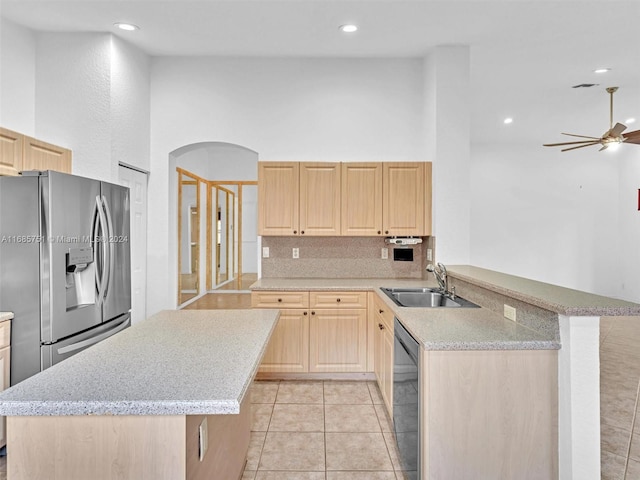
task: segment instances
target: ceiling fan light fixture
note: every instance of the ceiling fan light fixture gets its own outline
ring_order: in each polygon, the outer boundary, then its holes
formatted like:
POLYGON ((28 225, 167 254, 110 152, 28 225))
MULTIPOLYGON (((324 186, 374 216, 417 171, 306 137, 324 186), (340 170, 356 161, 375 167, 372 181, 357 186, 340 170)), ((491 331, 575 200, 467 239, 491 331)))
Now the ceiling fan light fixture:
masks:
POLYGON ((129 31, 133 31, 138 30, 141 28, 140 27, 134 24, 122 22, 116 22, 118 23, 114 23, 114 26, 122 30, 129 31))
POLYGON ((508 125, 513 123, 514 119, 510 117, 508 117, 504 119, 503 122, 505 125, 508 125))
POLYGON ((593 71, 594 73, 599 74, 607 73, 607 72, 611 71, 611 68, 598 68, 593 71))
POLYGON ((636 119, 632 117, 633 118, 627 118, 625 121, 625 123, 630 124, 635 123, 636 119))

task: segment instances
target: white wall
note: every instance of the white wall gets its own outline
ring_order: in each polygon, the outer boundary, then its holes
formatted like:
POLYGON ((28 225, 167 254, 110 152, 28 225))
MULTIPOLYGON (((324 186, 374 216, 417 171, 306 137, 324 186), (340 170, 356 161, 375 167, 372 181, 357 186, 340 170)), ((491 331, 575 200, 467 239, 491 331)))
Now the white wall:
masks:
POLYGON ((0 61, 2 82, 0 86, 0 125, 73 150, 73 173, 84 176, 117 182, 119 161, 145 169, 149 168, 149 58, 130 45, 108 33, 53 33, 35 32, 2 19, 0 61))
POLYGON ((110 97, 111 35, 103 33, 37 33, 36 85, 36 137, 40 139, 72 149, 73 153, 72 172, 79 175, 105 180, 112 180, 111 151, 110 97))
POLYGON ((468 264, 470 260, 470 82, 470 54, 469 47, 461 46, 445 46, 435 48, 424 60, 424 126, 425 149, 429 155, 427 159, 433 161, 433 234, 437 238, 436 261, 448 264, 468 264))
POLYGON ((0 16, 0 126, 32 136, 35 134, 35 75, 36 41, 34 32, 5 19, 0 16))
POLYGON ((236 59, 212 58, 155 58, 152 62, 151 89, 151 154, 150 203, 149 252, 149 285, 148 314, 174 306, 175 279, 168 273, 171 262, 169 216, 169 153, 182 146, 204 141, 221 141, 242 145, 258 152, 261 160, 320 161, 415 161, 424 159, 422 136, 422 63, 421 59, 236 59))
POLYGON ((619 285, 619 296, 624 299, 640 303, 640 207, 639 203, 640 177, 640 147, 633 145, 622 145, 620 151, 624 148, 623 155, 618 156, 616 160, 619 172, 619 204, 617 209, 619 225, 618 232, 618 244, 604 247, 601 251, 602 255, 601 261, 608 262, 615 248, 619 256, 619 262, 613 276, 619 285))
POLYGON ((141 51, 115 36, 111 36, 111 61, 110 82, 111 96, 110 115, 112 142, 111 155, 111 162, 112 170, 116 168, 116 173, 112 172, 112 179, 117 175, 118 162, 122 162, 146 171, 150 170, 150 147, 149 143, 150 131, 150 58, 141 51))
MULTIPOLYGON (((542 148, 539 144, 497 145, 492 144, 473 146, 471 215, 472 249, 471 261, 475 265, 551 283, 604 295, 619 296, 618 195, 619 158, 606 152, 563 153, 542 148)), ((637 233, 634 240, 628 239, 637 245, 638 237, 637 233)))

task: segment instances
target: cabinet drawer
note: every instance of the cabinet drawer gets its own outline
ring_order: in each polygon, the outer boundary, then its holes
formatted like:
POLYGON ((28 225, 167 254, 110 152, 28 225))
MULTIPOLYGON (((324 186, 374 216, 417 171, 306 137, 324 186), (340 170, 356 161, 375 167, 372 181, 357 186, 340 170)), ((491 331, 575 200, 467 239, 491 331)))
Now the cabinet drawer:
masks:
POLYGON ((10 338, 11 322, 9 319, 8 321, 0 322, 0 348, 2 348, 10 345, 10 338))
POLYGON ((385 304, 383 300, 376 295, 374 298, 373 307, 375 309, 373 313, 376 320, 376 324, 379 320, 384 324, 386 328, 393 332, 394 322, 394 315, 390 308, 385 304))
POLYGON ((252 308, 309 308, 309 292, 306 291, 302 292, 288 291, 284 292, 268 291, 259 291, 255 292, 252 292, 252 308))
POLYGON ((312 291, 310 294, 310 308, 329 308, 333 309, 338 308, 367 308, 367 296, 366 292, 357 292, 353 291, 345 292, 334 291, 332 292, 316 292, 312 291))

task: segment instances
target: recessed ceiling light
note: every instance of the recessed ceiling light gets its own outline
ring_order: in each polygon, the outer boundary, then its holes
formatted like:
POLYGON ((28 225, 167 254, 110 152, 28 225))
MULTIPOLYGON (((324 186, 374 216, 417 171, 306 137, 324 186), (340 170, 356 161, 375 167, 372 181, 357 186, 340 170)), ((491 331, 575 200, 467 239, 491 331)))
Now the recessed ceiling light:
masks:
POLYGON ((634 118, 629 118, 625 120, 625 123, 630 124, 635 123, 636 119, 634 118))
POLYGON ((606 73, 610 71, 612 69, 608 68, 600 68, 595 70, 594 69, 594 73, 600 74, 602 73, 606 73))
POLYGON ((505 124, 509 124, 513 123, 513 118, 509 117, 508 117, 504 119, 503 123, 505 124))
POLYGON ((113 25, 122 30, 129 31, 133 31, 138 30, 141 28, 136 25, 128 23, 124 23, 120 22, 113 25))
POLYGON ((357 25, 353 24, 344 24, 339 27, 339 30, 343 32, 344 33, 353 33, 357 31, 358 29, 357 25))

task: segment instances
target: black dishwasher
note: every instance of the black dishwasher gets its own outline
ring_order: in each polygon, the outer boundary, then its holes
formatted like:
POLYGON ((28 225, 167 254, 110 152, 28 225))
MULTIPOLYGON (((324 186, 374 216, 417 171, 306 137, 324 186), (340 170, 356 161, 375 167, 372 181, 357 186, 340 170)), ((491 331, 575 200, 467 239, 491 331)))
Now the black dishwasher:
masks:
POLYGON ((407 331, 397 319, 395 319, 394 326, 395 339, 394 344, 393 399, 393 411, 394 429, 402 470, 407 479, 420 479, 420 440, 419 435, 420 421, 419 368, 419 344, 407 331))

